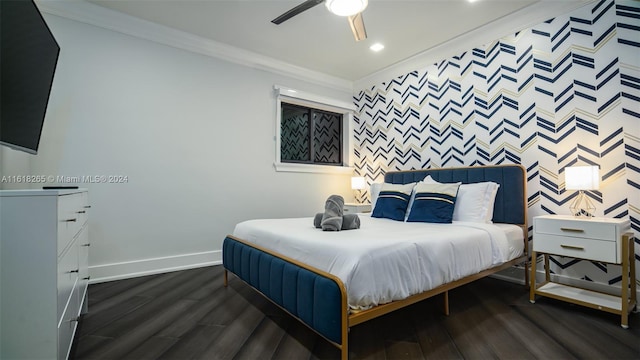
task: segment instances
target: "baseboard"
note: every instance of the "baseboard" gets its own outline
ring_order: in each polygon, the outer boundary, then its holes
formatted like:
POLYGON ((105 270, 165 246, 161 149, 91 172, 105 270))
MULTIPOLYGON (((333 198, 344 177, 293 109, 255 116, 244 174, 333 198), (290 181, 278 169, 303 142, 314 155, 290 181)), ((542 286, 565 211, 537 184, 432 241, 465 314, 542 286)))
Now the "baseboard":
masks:
POLYGON ((525 285, 524 268, 512 266, 512 267, 506 269, 494 274, 490 275, 490 277, 514 283, 521 285, 525 285))
POLYGON ((222 250, 217 251, 212 251, 163 257, 143 259, 131 261, 91 266, 89 267, 90 281, 91 284, 124 279, 169 272, 222 264, 222 250))
MULTIPOLYGON (((558 282, 564 284, 583 288, 604 293, 620 296, 620 286, 611 285, 578 279, 556 274, 551 274, 551 281, 558 282)), ((498 279, 524 285, 524 267, 512 267, 490 276, 498 279)), ((544 279, 544 271, 537 269, 536 274, 537 280, 540 284, 544 279)), ((640 299, 640 286, 637 286, 637 298, 640 299)))

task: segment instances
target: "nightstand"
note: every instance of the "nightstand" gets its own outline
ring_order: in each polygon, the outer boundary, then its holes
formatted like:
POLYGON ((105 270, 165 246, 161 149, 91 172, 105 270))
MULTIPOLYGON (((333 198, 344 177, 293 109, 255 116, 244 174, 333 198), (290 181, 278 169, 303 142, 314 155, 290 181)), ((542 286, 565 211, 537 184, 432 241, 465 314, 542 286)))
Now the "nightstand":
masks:
POLYGON ((366 213, 371 212, 371 206, 370 204, 358 203, 345 203, 344 206, 344 212, 347 213, 366 213))
POLYGON ((620 315, 622 328, 628 328, 628 315, 637 305, 635 261, 633 234, 629 232, 630 228, 629 220, 606 218, 584 218, 558 215, 534 216, 533 223, 533 247, 531 273, 530 302, 535 303, 535 295, 548 297, 620 315), (611 295, 551 281, 549 269, 549 254, 621 265, 622 271, 621 292, 620 296, 611 295), (536 260, 538 254, 544 254, 545 281, 537 285, 536 276, 536 260))

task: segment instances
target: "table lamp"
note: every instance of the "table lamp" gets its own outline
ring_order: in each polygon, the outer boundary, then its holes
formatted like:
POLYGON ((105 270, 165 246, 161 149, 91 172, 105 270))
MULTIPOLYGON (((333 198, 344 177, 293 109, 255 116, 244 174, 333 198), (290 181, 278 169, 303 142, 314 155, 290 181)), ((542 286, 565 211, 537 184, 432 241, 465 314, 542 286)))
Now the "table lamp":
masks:
POLYGON ((356 191, 356 196, 355 196, 357 204, 358 203, 360 203, 361 194, 361 190, 366 188, 365 177, 351 177, 351 188, 356 191))
POLYGON ((570 209, 573 216, 583 216, 592 217, 596 209, 592 201, 584 194, 584 190, 597 190, 599 187, 599 170, 598 166, 575 166, 565 168, 565 190, 579 190, 578 194, 570 205, 570 209))

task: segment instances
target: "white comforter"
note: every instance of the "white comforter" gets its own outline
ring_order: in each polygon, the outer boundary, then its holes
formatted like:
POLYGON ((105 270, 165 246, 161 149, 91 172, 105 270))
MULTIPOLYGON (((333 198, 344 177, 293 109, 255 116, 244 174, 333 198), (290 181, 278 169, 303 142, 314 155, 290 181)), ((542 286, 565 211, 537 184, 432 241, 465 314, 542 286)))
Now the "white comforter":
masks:
POLYGON ((274 219, 245 221, 236 225, 233 235, 242 239, 292 258, 337 276, 344 282, 348 295, 348 302, 351 307, 362 309, 404 298, 481 271, 514 258, 522 252, 516 242, 510 241, 500 227, 492 224, 457 222, 449 224, 409 223, 360 215, 361 229, 327 233, 313 227, 313 218, 274 219))

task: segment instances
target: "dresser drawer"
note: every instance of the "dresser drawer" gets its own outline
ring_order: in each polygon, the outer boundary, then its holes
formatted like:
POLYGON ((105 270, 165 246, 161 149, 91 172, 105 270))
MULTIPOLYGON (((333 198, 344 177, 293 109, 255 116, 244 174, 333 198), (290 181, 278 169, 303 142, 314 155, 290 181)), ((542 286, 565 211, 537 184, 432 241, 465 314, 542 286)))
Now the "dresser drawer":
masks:
POLYGON ((79 228, 85 225, 87 221, 90 207, 89 205, 88 192, 83 192, 76 195, 80 197, 78 201, 78 207, 76 210, 76 214, 78 214, 78 218, 79 228))
POLYGON ((78 258, 79 266, 78 281, 79 295, 80 299, 83 299, 87 290, 89 279, 88 260, 90 245, 88 237, 88 229, 86 225, 85 225, 79 234, 77 238, 78 248, 78 258))
POLYGON ((546 218, 534 218, 534 234, 545 234, 588 239, 596 239, 613 242, 616 242, 616 225, 599 222, 592 222, 581 220, 553 219, 546 218))
POLYGON ((79 295, 79 289, 75 287, 71 295, 70 300, 62 316, 58 325, 58 359, 67 359, 72 343, 74 334, 78 323, 79 309, 79 301, 78 303, 79 295))
POLYGON ((57 301, 58 317, 62 314, 66 306, 72 291, 77 282, 79 270, 78 255, 78 247, 73 243, 67 250, 60 259, 58 263, 57 301))
POLYGON ((533 243, 533 250, 536 252, 546 253, 563 256, 612 263, 618 263, 617 258, 617 243, 610 241, 572 237, 557 235, 539 234, 534 234, 533 243))
POLYGON ((86 216, 80 216, 87 213, 79 213, 84 209, 82 193, 75 193, 58 197, 58 255, 60 256, 71 242, 75 236, 79 231, 86 220, 86 216))

